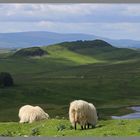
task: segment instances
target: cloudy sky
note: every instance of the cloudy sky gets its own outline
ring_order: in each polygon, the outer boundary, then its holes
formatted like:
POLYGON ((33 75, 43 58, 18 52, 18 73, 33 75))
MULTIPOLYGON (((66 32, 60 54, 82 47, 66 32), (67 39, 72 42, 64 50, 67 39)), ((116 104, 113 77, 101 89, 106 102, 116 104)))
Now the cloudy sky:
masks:
POLYGON ((33 31, 47 31, 63 33, 81 33, 92 34, 105 37, 119 39, 131 39, 140 40, 140 4, 0 4, 0 33, 8 32, 12 32, 33 31))

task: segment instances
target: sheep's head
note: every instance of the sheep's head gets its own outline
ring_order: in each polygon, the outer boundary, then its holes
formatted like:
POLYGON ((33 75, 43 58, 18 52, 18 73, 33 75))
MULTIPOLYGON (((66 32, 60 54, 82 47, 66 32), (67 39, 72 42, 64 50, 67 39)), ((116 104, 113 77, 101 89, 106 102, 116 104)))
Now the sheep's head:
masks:
POLYGON ((49 119, 50 117, 46 112, 45 114, 45 118, 49 119))

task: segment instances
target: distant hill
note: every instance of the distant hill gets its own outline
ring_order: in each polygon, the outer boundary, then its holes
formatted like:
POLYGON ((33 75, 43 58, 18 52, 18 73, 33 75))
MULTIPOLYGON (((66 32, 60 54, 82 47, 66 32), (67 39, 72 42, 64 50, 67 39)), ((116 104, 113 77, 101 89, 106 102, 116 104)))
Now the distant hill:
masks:
MULTIPOLYGON (((66 58, 70 56, 72 52, 77 55, 87 56, 93 58, 97 60, 124 60, 133 59, 139 57, 140 57, 140 55, 139 51, 134 50, 127 48, 118 48, 113 46, 107 42, 103 40, 95 39, 97 40, 87 41, 81 41, 83 40, 68 42, 64 42, 52 45, 46 47, 46 50, 52 52, 50 53, 55 53, 57 56, 59 53, 61 57, 64 51, 65 55, 66 58)), ((70 57, 71 59, 71 56, 70 57)))
POLYGON ((102 40, 97 39, 95 40, 90 41, 88 40, 82 41, 82 40, 70 42, 67 42, 59 43, 59 45, 65 46, 72 50, 75 50, 87 48, 93 48, 94 46, 94 50, 96 48, 100 49, 103 48, 107 48, 105 47, 110 48, 114 47, 113 46, 107 42, 102 40))
POLYGON ((93 35, 89 34, 75 33, 68 33, 66 34, 58 33, 43 31, 29 31, 31 32, 26 32, 8 33, 0 33, 0 48, 24 48, 36 46, 44 46, 53 44, 68 41, 85 40, 103 39, 104 40, 110 43, 115 46, 120 47, 137 48, 139 48, 140 46, 140 41, 130 40, 123 39, 121 40, 117 40, 109 39, 107 35, 106 38, 93 35))
POLYGON ((32 48, 27 48, 21 49, 15 52, 14 55, 15 56, 20 56, 25 57, 28 56, 26 57, 31 56, 42 56, 48 54, 48 53, 39 47, 30 47, 32 48))

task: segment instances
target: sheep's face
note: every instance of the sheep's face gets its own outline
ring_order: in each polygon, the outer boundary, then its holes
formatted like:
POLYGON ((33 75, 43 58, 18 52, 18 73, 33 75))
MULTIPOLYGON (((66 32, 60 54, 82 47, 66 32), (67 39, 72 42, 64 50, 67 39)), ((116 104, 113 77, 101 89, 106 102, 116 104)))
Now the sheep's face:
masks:
POLYGON ((82 113, 80 109, 76 111, 76 121, 79 122, 85 118, 85 117, 82 113))
POLYGON ((50 118, 48 114, 46 112, 45 114, 45 118, 49 119, 50 118))
POLYGON ((48 119, 49 117, 50 116, 46 113, 44 114, 43 114, 41 119, 48 119))

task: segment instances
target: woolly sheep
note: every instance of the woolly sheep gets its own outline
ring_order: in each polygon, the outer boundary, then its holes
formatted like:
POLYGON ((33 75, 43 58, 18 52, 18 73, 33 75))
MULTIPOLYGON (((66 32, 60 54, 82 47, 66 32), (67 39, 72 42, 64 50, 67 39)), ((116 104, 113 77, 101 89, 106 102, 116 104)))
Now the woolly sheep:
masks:
POLYGON ((91 103, 89 103, 89 113, 87 121, 88 129, 90 124, 92 127, 92 128, 95 127, 95 126, 97 122, 98 118, 95 106, 91 103))
POLYGON ((45 113, 43 109, 38 106, 24 105, 26 106, 22 106, 19 111, 19 114, 18 115, 20 119, 20 123, 24 123, 27 122, 31 123, 35 121, 43 120, 44 119, 48 119, 49 117, 50 116, 46 113, 45 113))
POLYGON ((77 123, 80 124, 82 130, 83 128, 86 129, 86 126, 87 124, 89 129, 89 125, 95 126, 97 122, 97 115, 96 110, 93 104, 87 102, 82 100, 76 100, 70 103, 69 112, 69 119, 72 125, 75 129, 76 131, 76 125, 77 123))
POLYGON ((86 116, 89 107, 88 102, 81 100, 76 100, 70 103, 69 112, 69 119, 72 125, 75 129, 76 131, 76 125, 77 123, 80 124, 81 128, 82 129, 86 127, 87 121, 87 114, 86 116))

